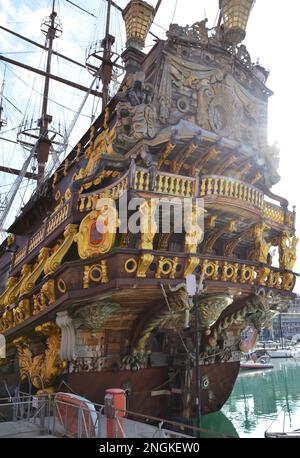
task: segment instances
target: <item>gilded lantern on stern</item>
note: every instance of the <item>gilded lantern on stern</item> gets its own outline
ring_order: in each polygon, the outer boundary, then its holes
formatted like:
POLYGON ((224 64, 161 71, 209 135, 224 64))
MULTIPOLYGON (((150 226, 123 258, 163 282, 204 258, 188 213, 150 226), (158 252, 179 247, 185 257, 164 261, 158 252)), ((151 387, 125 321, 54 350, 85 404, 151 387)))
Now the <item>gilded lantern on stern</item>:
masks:
POLYGON ((224 25, 224 38, 227 43, 232 44, 237 44, 244 40, 246 33, 246 29, 250 14, 256 0, 220 0, 220 8, 222 13, 224 25))
POLYGON ((155 13, 154 8, 143 0, 131 0, 123 11, 122 15, 125 22, 127 39, 126 47, 133 47, 137 48, 141 50, 144 47, 146 38, 152 24, 155 13))

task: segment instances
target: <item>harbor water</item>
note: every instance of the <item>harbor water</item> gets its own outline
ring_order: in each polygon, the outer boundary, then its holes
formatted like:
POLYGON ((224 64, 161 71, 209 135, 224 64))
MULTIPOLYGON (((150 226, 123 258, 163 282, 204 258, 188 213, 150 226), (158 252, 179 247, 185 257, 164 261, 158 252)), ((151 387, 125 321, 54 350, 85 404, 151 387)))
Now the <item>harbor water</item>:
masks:
POLYGON ((263 438, 266 430, 273 431, 291 431, 296 429, 300 429, 300 360, 290 359, 270 360, 274 366, 274 369, 261 370, 249 372, 240 372, 232 393, 221 412, 208 415, 203 418, 203 427, 221 434, 225 434, 230 436, 244 438, 263 438))

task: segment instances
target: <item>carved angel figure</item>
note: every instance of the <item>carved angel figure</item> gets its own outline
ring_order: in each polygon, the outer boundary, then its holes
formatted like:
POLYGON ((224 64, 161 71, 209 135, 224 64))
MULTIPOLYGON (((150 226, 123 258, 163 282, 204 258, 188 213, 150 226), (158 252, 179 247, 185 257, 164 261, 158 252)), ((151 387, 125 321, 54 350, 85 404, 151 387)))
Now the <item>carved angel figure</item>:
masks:
POLYGON ((267 243, 265 239, 264 238, 264 232, 266 228, 267 227, 263 224, 257 224, 254 229, 255 245, 254 253, 253 258, 257 261, 264 263, 267 263, 268 259, 269 252, 271 245, 271 243, 267 243))
POLYGON ((189 215, 185 215, 185 230, 186 234, 185 239, 185 251, 189 253, 197 253, 197 248, 203 237, 203 230, 199 223, 199 216, 204 213, 201 208, 194 206, 188 214, 189 215))
POLYGON ((279 249, 279 258, 280 268, 284 270, 293 270, 297 257, 297 247, 299 239, 295 235, 292 239, 287 231, 284 231, 280 240, 279 249))
POLYGON ((44 354, 34 356, 29 346, 30 344, 29 339, 20 338, 14 342, 18 352, 20 372, 22 379, 26 379, 26 374, 30 374, 29 375, 33 384, 36 388, 41 389, 43 383, 47 389, 51 390, 51 385, 57 376, 64 369, 64 364, 59 358, 58 353, 60 346, 60 334, 59 330, 56 326, 49 322, 42 325, 36 328, 36 331, 46 335, 47 339, 46 344, 46 348, 44 354))
POLYGON ((157 206, 157 202, 154 198, 149 201, 145 201, 139 208, 140 220, 141 239, 140 248, 143 249, 153 249, 153 241, 154 237, 157 232, 157 225, 155 219, 155 214, 157 206))

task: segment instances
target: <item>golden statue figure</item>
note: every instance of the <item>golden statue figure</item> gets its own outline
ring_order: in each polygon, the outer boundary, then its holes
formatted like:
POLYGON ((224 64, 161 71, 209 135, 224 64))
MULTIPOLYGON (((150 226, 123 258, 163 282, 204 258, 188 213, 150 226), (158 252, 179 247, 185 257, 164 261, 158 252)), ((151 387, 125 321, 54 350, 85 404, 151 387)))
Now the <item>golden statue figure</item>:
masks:
POLYGON ((185 238, 185 252, 192 253, 196 253, 199 244, 203 238, 203 230, 199 223, 199 216, 203 214, 203 209, 196 206, 193 207, 186 217, 185 226, 186 235, 185 238))
POLYGON ((268 262, 268 258, 269 252, 271 245, 271 243, 267 243, 265 239, 264 238, 264 232, 266 228, 267 227, 263 224, 257 224, 254 229, 255 247, 253 257, 255 261, 261 262, 266 264, 268 262))
POLYGON ((299 239, 295 235, 292 239, 287 231, 284 231, 280 240, 279 247, 279 260, 280 268, 284 270, 293 270, 297 257, 297 247, 299 239))
POLYGON ((153 241, 154 237, 157 232, 157 225, 155 220, 155 216, 157 205, 157 200, 153 199, 148 200, 150 201, 145 201, 139 208, 140 220, 141 240, 140 245, 140 249, 153 249, 153 241))

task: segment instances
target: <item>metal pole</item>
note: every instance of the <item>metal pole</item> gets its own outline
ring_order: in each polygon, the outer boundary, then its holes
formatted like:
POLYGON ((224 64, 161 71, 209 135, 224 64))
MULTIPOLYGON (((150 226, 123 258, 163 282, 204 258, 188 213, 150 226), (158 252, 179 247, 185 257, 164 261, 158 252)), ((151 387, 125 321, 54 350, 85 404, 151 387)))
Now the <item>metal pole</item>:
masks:
POLYGON ((279 323, 280 333, 281 347, 283 350, 283 336, 282 327, 281 314, 279 314, 279 323))
MULTIPOLYGON (((201 413, 201 396, 200 383, 201 377, 199 351, 200 346, 199 331, 199 301, 198 290, 194 296, 195 316, 195 341, 196 347, 195 358, 196 370, 195 374, 196 384, 196 403, 197 421, 197 425, 200 429, 202 424, 201 413)), ((199 437, 201 437, 201 432, 199 432, 199 437)))

